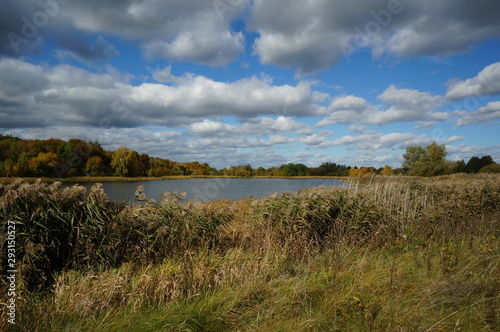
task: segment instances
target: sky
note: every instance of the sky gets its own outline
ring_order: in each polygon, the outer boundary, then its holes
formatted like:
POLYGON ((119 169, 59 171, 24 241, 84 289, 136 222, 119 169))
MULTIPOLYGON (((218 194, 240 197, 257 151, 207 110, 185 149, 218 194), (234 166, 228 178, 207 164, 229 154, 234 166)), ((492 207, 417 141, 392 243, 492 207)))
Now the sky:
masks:
POLYGON ((400 167, 406 147, 414 145, 445 144, 450 160, 467 160, 474 156, 489 155, 500 162, 500 2, 495 0, 185 0, 0 0, 0 132, 26 139, 75 138, 98 142, 109 151, 123 146, 154 156, 181 162, 198 161, 219 168, 250 163, 254 168, 278 166, 284 163, 301 163, 314 168, 325 162, 355 166, 400 167))

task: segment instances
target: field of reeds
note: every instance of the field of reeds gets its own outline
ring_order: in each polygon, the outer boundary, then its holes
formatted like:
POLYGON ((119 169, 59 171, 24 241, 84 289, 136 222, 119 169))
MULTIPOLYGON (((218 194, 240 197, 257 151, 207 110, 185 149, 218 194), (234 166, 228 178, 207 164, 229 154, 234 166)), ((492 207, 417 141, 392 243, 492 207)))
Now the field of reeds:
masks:
POLYGON ((107 202, 105 194, 98 185, 89 190, 79 186, 62 188, 60 183, 26 182, 20 180, 0 185, 0 219, 4 225, 0 239, 2 244, 2 282, 0 286, 1 315, 0 330, 25 331, 495 331, 500 331, 500 176, 491 174, 423 178, 401 177, 375 177, 366 179, 357 187, 320 187, 258 199, 248 198, 236 201, 183 202, 178 195, 169 195, 161 202, 136 206, 107 202), (16 325, 7 323, 8 286, 6 254, 7 220, 16 223, 16 325))

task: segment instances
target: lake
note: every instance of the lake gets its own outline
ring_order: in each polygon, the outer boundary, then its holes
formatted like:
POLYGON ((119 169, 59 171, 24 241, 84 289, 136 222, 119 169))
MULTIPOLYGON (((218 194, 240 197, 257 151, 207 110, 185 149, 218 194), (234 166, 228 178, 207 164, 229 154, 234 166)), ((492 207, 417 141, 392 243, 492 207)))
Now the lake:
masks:
MULTIPOLYGON (((109 201, 122 201, 131 202, 135 200, 134 190, 140 185, 144 185, 143 191, 148 197, 157 200, 162 200, 161 195, 165 192, 186 192, 185 200, 200 200, 198 201, 229 199, 234 200, 250 196, 259 198, 267 196, 274 193, 295 192, 304 188, 319 186, 350 186, 349 182, 340 181, 336 179, 306 178, 289 179, 265 178, 194 178, 190 179, 155 180, 145 181, 117 182, 101 182, 105 192, 109 197, 109 201)), ((93 183, 81 183, 87 187, 91 187, 93 183)))

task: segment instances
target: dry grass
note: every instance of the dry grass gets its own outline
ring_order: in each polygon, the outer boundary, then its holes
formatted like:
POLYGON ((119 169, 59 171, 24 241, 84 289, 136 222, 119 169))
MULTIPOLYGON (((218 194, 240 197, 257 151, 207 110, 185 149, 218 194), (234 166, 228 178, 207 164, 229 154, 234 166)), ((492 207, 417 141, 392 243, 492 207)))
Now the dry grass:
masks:
MULTIPOLYGON (((334 187, 305 189, 296 194, 276 195, 261 199, 180 203, 174 196, 157 204, 131 207, 106 203, 98 186, 88 192, 82 187, 62 189, 57 185, 15 183, 0 186, 0 217, 4 220, 16 220, 24 232, 18 236, 21 274, 24 278, 18 285, 21 294, 17 330, 42 331, 224 331, 286 331, 290 330, 311 331, 445 331, 456 330, 491 331, 500 330, 500 279, 500 177, 496 175, 458 175, 432 178, 382 177, 362 179, 359 186, 350 188, 334 187), (43 273, 44 278, 26 278, 28 270, 52 269, 43 273), (72 249, 67 253, 56 248, 68 243, 72 249)), ((6 293, 2 285, 2 303, 6 293)))

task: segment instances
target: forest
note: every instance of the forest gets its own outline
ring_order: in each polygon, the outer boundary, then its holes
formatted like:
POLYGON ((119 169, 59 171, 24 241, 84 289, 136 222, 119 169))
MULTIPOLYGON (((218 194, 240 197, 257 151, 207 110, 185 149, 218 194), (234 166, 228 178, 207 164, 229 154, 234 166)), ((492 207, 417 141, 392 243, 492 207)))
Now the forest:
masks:
POLYGON ((76 139, 64 140, 52 138, 44 140, 26 139, 0 134, 0 177, 33 177, 62 178, 88 176, 147 177, 180 176, 229 176, 240 177, 273 176, 365 176, 374 174, 385 175, 404 175, 427 176, 444 175, 458 173, 500 173, 500 166, 494 162, 491 156, 473 157, 467 162, 446 160, 446 146, 433 143, 426 147, 418 146, 409 146, 403 156, 404 160, 400 168, 394 169, 388 165, 377 169, 371 166, 353 167, 330 162, 326 162, 317 167, 309 167, 300 163, 289 163, 267 168, 262 167, 254 168, 249 164, 232 166, 218 170, 207 163, 193 162, 177 162, 140 153, 127 147, 121 147, 115 151, 104 150, 98 141, 93 142, 76 139))

